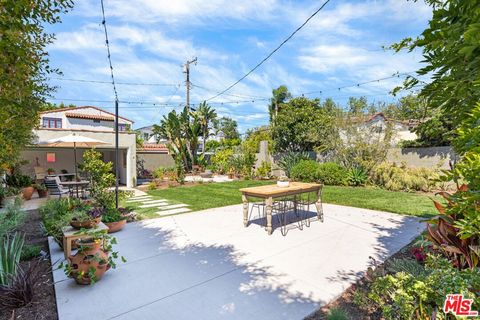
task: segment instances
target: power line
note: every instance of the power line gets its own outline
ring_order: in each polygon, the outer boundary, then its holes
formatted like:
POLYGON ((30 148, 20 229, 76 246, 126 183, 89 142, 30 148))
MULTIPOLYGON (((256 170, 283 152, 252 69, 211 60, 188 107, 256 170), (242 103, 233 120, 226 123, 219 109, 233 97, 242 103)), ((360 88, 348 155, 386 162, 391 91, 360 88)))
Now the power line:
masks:
POLYGON ((107 56, 109 64, 112 83, 113 88, 116 102, 118 103, 118 95, 115 83, 113 68, 113 67, 111 59, 110 47, 108 37, 108 35, 106 23, 104 5, 103 0, 101 0, 102 18, 102 24, 104 28, 105 40, 106 45, 107 49, 107 56))
POLYGON ((285 44, 298 32, 317 14, 323 9, 330 0, 326 0, 320 8, 316 10, 313 14, 308 17, 302 25, 301 25, 281 43, 269 54, 262 60, 253 68, 242 77, 231 85, 222 91, 218 93, 205 101, 209 101, 223 94, 228 91, 236 85, 242 81, 252 73, 258 68, 265 62, 285 44))
MULTIPOLYGON (((76 79, 68 78, 54 77, 49 78, 51 79, 65 81, 79 82, 88 83, 110 84, 112 84, 112 81, 91 80, 85 79, 76 79)), ((115 84, 120 85, 125 85, 146 86, 169 86, 174 87, 178 86, 178 84, 158 83, 147 83, 127 82, 115 82, 115 84)))

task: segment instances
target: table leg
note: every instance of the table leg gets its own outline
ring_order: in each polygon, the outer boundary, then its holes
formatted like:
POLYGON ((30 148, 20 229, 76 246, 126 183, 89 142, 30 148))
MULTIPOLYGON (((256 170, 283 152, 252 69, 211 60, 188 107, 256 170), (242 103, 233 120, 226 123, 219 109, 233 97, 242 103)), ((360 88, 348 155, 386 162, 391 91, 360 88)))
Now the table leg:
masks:
POLYGON ((63 242, 64 256, 66 260, 71 254, 71 244, 72 240, 69 238, 65 237, 63 238, 63 242))
POLYGON ((324 221, 323 210, 321 196, 321 187, 317 192, 317 200, 315 204, 317 211, 317 215, 319 220, 322 222, 324 221))
POLYGON ((248 199, 246 195, 242 195, 243 209, 243 219, 244 227, 247 227, 248 225, 248 199))
POLYGON ((272 213, 273 207, 272 209, 273 203, 273 199, 272 197, 268 197, 266 200, 266 212, 267 230, 268 234, 271 235, 273 230, 272 229, 272 213))

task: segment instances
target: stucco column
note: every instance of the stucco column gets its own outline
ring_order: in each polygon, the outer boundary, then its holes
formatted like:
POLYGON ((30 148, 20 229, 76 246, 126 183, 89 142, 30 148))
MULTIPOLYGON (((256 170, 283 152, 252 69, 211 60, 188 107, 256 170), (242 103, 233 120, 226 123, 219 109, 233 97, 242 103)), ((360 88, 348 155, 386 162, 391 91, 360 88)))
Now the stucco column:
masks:
POLYGON ((132 149, 136 148, 134 147, 129 147, 128 149, 127 147, 126 164, 126 186, 129 187, 135 187, 136 177, 136 164, 135 157, 136 151, 132 149))

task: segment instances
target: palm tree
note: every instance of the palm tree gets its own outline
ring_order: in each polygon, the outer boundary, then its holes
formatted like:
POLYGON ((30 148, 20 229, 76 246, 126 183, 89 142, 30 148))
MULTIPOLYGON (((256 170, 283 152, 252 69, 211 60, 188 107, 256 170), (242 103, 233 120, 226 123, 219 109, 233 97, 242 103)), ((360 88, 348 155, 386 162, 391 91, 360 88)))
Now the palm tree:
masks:
POLYGON ((205 101, 200 104, 198 108, 197 107, 196 115, 198 118, 199 123, 202 134, 203 143, 202 154, 203 156, 205 154, 206 140, 210 134, 210 128, 211 130, 210 124, 215 118, 216 120, 217 115, 214 109, 212 109, 205 101))
POLYGON ((268 107, 270 116, 270 121, 274 120, 275 119, 280 108, 282 104, 283 104, 292 97, 290 92, 289 92, 287 87, 284 85, 280 85, 277 89, 273 89, 272 92, 272 98, 270 99, 270 103, 268 107))

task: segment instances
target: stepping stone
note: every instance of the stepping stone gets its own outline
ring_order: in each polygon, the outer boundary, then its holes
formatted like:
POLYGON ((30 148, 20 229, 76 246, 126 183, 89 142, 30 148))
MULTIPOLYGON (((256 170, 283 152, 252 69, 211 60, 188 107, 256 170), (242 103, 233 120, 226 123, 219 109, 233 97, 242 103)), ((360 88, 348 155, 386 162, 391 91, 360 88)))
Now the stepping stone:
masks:
POLYGON ((160 199, 152 200, 148 199, 142 203, 147 204, 154 203, 163 202, 167 202, 167 200, 165 199, 160 199))
POLYGON ((166 210, 162 211, 159 211, 156 213, 162 216, 170 215, 174 214, 185 213, 191 211, 191 209, 187 208, 178 208, 176 209, 166 210))
POLYGON ((149 200, 150 200, 154 199, 150 196, 151 197, 139 199, 128 200, 125 202, 141 202, 149 200))
POLYGON ((140 205, 139 208, 147 208, 156 207, 160 208, 160 207, 168 205, 168 203, 166 202, 157 202, 159 203, 155 203, 140 205))
POLYGON ((188 205, 184 204, 175 204, 171 205, 159 206, 158 208, 161 210, 175 209, 179 208, 188 207, 188 205))
POLYGON ((129 198, 128 200, 135 200, 139 199, 148 198, 152 196, 150 195, 143 195, 141 196, 137 196, 129 198))

